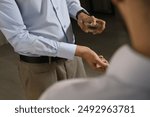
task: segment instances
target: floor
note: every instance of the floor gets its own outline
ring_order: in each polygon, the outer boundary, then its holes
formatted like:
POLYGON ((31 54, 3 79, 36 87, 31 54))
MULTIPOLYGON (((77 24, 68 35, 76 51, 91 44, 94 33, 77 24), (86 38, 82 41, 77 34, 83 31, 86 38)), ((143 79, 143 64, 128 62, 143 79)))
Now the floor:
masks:
MULTIPOLYGON (((106 30, 100 35, 95 35, 83 33, 76 24, 75 21, 71 21, 73 22, 73 26, 74 32, 76 36, 76 43, 82 45, 88 46, 89 47, 98 53, 103 55, 109 60, 116 49, 120 47, 122 44, 129 43, 129 38, 121 19, 117 16, 117 17, 113 15, 102 15, 96 14, 95 13, 96 17, 105 19, 107 23, 106 30)), ((0 47, 0 99, 13 99, 11 100, 20 99, 24 99, 23 95, 22 94, 22 90, 18 75, 17 66, 17 61, 16 63, 17 57, 17 56, 13 51, 12 47, 8 44, 6 44, 0 47)), ((87 74, 88 77, 101 75, 102 73, 93 70, 84 62, 85 67, 87 74)))

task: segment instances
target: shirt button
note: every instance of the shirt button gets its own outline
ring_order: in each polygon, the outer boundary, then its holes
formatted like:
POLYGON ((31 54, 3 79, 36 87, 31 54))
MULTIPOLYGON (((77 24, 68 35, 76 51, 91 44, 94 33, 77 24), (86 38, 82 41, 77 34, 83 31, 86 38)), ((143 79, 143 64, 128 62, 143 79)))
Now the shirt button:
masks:
POLYGON ((66 25, 64 25, 64 28, 66 28, 66 25))
POLYGON ((56 11, 57 10, 60 8, 56 7, 56 11))

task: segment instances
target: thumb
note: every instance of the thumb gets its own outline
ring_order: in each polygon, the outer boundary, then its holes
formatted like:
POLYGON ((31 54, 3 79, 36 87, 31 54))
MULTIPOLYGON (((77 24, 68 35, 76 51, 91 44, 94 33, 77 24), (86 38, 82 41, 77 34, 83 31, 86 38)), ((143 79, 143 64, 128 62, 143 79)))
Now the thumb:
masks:
POLYGON ((93 16, 91 16, 93 21, 92 20, 94 26, 95 24, 96 26, 96 18, 93 16))
POLYGON ((108 63, 99 58, 97 61, 96 67, 98 68, 103 67, 107 67, 108 65, 108 63))

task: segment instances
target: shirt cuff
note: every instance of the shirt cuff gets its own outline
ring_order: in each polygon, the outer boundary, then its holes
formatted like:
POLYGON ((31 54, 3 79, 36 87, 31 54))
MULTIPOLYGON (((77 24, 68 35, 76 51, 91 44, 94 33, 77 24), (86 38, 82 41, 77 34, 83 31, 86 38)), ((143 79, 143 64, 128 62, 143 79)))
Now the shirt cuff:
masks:
POLYGON ((74 58, 75 53, 77 45, 73 44, 63 43, 65 42, 60 42, 60 45, 58 49, 57 56, 59 57, 68 59, 73 60, 74 58))
POLYGON ((76 19, 77 12, 81 11, 79 10, 84 10, 82 7, 78 6, 74 6, 71 10, 70 12, 73 18, 76 19))

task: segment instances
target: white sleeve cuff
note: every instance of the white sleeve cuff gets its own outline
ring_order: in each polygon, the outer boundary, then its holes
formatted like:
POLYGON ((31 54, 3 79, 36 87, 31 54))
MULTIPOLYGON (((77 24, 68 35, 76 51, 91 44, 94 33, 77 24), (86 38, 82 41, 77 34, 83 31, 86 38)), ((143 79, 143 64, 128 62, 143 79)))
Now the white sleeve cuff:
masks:
POLYGON ((62 42, 60 42, 60 45, 57 52, 57 56, 60 57, 68 59, 73 60, 75 54, 76 48, 77 45, 73 44, 66 43, 62 42))
POLYGON ((72 18, 76 19, 76 16, 77 12, 83 9, 82 7, 75 5, 74 7, 70 9, 70 13, 72 18))

